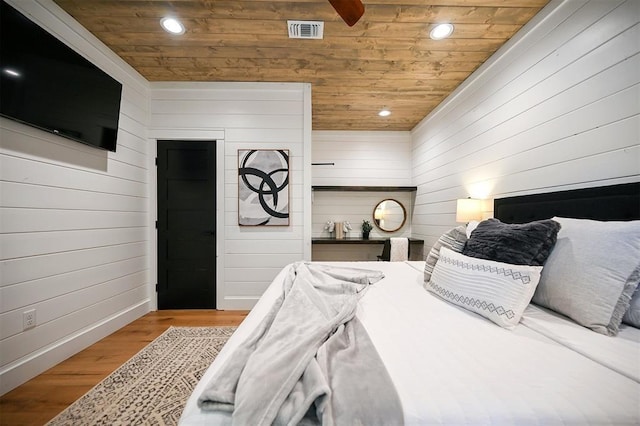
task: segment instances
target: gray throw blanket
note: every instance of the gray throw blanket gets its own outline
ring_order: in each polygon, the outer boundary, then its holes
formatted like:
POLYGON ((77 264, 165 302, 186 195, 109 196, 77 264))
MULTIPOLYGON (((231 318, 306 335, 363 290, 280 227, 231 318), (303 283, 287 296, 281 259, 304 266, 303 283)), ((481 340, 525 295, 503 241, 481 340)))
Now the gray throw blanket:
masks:
POLYGON ((339 268, 300 262, 292 265, 285 279, 282 293, 260 325, 235 351, 209 383, 199 398, 198 404, 202 410, 230 413, 233 425, 285 425, 308 424, 337 425, 400 425, 404 423, 401 405, 392 382, 364 328, 355 316, 357 302, 368 286, 384 277, 381 272, 354 268, 339 268))

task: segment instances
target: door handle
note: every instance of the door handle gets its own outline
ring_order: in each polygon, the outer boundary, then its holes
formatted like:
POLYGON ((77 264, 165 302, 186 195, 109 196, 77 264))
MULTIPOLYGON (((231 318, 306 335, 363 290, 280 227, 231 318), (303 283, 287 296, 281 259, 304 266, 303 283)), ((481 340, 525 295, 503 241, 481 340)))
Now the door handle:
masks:
POLYGON ((204 231, 205 236, 206 235, 209 235, 213 236, 215 235, 215 231, 214 230, 210 230, 208 231, 204 231))

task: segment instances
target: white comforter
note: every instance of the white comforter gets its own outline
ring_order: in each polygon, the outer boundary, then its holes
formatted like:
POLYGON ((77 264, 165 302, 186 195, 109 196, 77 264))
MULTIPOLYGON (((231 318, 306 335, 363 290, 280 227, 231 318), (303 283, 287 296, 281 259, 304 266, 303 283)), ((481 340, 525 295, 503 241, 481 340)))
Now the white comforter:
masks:
MULTIPOLYGON (((619 336, 614 338, 600 335, 533 306, 528 308, 520 325, 513 331, 505 330, 479 316, 449 304, 427 292, 422 286, 423 262, 354 262, 347 265, 380 270, 387 276, 370 289, 360 302, 356 314, 367 330, 388 370, 402 403, 406 425, 516 424, 640 424, 640 330, 623 326, 619 336)), ((262 319, 277 296, 283 278, 280 274, 230 340, 209 369, 189 400, 181 419, 183 425, 215 424, 215 420, 199 410, 196 401, 206 383, 232 351, 262 319)))

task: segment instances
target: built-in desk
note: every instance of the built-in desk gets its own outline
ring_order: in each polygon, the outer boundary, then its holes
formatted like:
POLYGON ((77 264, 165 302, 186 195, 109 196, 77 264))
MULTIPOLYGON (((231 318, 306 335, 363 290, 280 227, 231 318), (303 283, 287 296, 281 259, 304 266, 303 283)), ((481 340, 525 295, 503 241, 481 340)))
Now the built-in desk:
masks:
MULTIPOLYGON (((358 238, 349 238, 339 239, 328 237, 316 237, 312 239, 312 244, 383 244, 389 238, 372 238, 368 239, 358 238)), ((409 238, 409 244, 424 244, 424 240, 421 239, 409 238)))
MULTIPOLYGON (((331 261, 348 260, 376 260, 376 255, 381 254, 383 244, 389 238, 373 238, 369 239, 355 238, 349 238, 339 239, 328 237, 314 237, 312 240, 312 245, 321 246, 331 245, 348 246, 355 246, 359 245, 368 247, 374 245, 378 245, 378 248, 367 248, 363 247, 360 249, 354 247, 348 251, 357 250, 351 256, 341 248, 336 250, 337 254, 336 258, 328 258, 329 254, 324 250, 316 256, 314 252, 314 260, 327 260, 331 261), (359 252, 363 256, 358 256, 359 252)), ((409 242, 411 246, 410 251, 410 260, 423 260, 423 251, 424 239, 409 238, 409 242)))

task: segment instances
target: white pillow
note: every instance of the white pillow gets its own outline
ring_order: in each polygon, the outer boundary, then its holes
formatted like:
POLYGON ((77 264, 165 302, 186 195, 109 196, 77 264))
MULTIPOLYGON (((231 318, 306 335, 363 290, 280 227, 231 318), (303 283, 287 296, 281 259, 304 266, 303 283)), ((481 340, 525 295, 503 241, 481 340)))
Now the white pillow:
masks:
POLYGON ((546 307, 571 318, 578 323, 602 334, 616 335, 624 314, 629 306, 632 294, 640 281, 640 221, 601 221, 553 217, 561 225, 556 244, 545 264, 540 283, 533 299, 533 303, 546 307))
POLYGON ((427 289, 435 294, 448 301, 485 317, 504 328, 513 329, 519 322, 525 309, 529 304, 540 278, 542 266, 515 265, 470 257, 455 252, 443 246, 440 250, 440 258, 436 264, 430 280, 427 284, 427 289))

